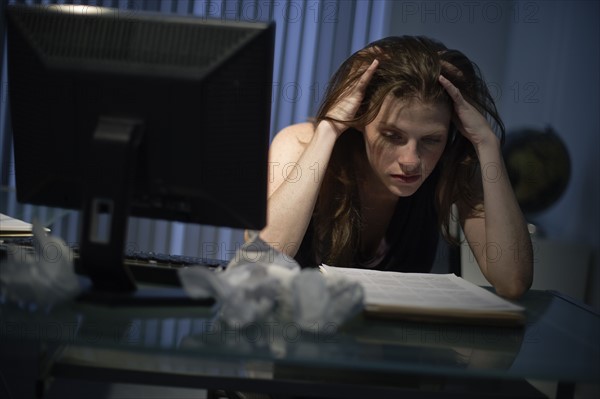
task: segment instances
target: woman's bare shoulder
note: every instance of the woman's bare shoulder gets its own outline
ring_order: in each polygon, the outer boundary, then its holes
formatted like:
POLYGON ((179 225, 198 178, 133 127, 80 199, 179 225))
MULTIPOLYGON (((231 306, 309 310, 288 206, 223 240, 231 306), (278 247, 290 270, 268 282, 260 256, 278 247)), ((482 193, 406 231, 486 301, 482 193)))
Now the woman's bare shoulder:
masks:
POLYGON ((300 156, 314 135, 314 124, 306 122, 291 125, 281 130, 274 138, 271 144, 270 154, 271 160, 275 160, 296 161, 300 156))
POLYGON ((314 134, 314 125, 308 122, 291 125, 281 130, 274 138, 273 142, 278 141, 285 143, 295 144, 298 143, 305 145, 309 142, 314 134))

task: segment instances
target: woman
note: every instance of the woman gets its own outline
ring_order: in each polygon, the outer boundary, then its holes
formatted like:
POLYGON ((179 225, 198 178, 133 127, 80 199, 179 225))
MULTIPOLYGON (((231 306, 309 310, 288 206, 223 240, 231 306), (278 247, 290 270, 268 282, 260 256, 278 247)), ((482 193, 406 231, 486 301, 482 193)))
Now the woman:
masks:
POLYGON ((337 266, 365 267, 386 270, 427 272, 431 269, 440 230, 448 241, 458 244, 449 234, 452 205, 456 205, 458 219, 482 272, 500 295, 516 299, 530 287, 532 280, 532 248, 525 221, 514 196, 501 156, 504 128, 488 90, 475 65, 461 53, 428 38, 403 36, 383 39, 369 45, 346 60, 332 78, 328 91, 314 123, 303 123, 284 128, 273 140, 270 150, 270 174, 268 194, 268 224, 260 233, 260 237, 304 265, 329 264, 337 266))

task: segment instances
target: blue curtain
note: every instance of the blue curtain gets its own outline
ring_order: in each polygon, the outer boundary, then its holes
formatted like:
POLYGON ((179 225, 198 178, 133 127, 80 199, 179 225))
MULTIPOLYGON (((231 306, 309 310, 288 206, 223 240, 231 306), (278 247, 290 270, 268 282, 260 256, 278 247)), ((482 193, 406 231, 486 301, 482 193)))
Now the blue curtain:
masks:
MULTIPOLYGON (((384 36, 388 30, 385 17, 390 14, 391 2, 386 0, 334 1, 330 0, 98 0, 94 1, 9 1, 9 3, 44 4, 77 4, 120 8, 130 10, 147 10, 188 15, 211 19, 276 22, 276 38, 271 129, 271 136, 287 125, 304 121, 315 114, 330 77, 339 64, 353 52, 370 42, 384 36)), ((229 259, 243 242, 242 230, 134 218, 129 222, 128 248, 140 250, 229 259)), ((52 229, 53 234, 63 237, 69 243, 77 243, 78 212, 20 204, 16 202, 13 158, 7 97, 6 51, 4 26, 2 22, 2 37, 0 50, 2 55, 1 74, 0 140, 1 174, 0 212, 29 221, 36 218, 52 229)), ((4 23, 4 2, 0 0, 2 17, 4 23)))

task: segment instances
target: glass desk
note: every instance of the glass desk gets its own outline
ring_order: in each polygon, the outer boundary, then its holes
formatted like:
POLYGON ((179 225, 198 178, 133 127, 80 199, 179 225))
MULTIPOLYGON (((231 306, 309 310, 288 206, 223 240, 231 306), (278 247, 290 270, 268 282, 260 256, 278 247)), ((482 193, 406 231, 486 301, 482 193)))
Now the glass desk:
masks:
POLYGON ((73 302, 47 312, 26 310, 7 303, 0 306, 0 338, 4 345, 31 345, 41 348, 38 382, 51 377, 63 377, 135 383, 327 397, 397 397, 399 393, 408 391, 415 397, 482 397, 489 393, 494 397, 511 396, 518 383, 530 379, 558 382, 558 397, 572 397, 575 383, 600 384, 600 316, 589 309, 554 292, 530 291, 519 302, 527 308, 527 324, 521 328, 434 324, 368 319, 359 316, 342 326, 333 334, 334 325, 320 325, 316 334, 301 332, 293 323, 273 321, 253 324, 244 329, 219 324, 211 307, 176 306, 112 307, 73 302))

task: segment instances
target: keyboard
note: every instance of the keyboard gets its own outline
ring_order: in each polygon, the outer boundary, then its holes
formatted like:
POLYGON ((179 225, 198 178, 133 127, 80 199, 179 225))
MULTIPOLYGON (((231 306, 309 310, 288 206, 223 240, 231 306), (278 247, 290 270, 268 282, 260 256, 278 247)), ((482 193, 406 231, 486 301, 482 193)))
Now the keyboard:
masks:
MULTIPOLYGON (((182 255, 164 254, 151 252, 127 250, 124 256, 124 263, 131 271, 136 281, 144 283, 158 284, 172 286, 181 286, 177 271, 180 269, 190 267, 205 267, 211 270, 223 270, 227 265, 229 261, 218 259, 182 255)), ((17 238, 15 239, 6 240, 0 244, 0 260, 5 259, 9 250, 13 252, 16 250, 29 251, 33 251, 33 247, 34 243, 32 238, 17 238), (9 249, 8 244, 15 246, 9 249)), ((79 260, 79 250, 77 246, 71 246, 74 256, 75 273, 82 275, 86 275, 85 271, 81 268, 79 260)))
MULTIPOLYGON (((151 252, 135 251, 126 251, 125 255, 124 264, 129 267, 136 281, 147 283, 181 286, 177 271, 180 269, 190 267, 205 267, 211 270, 223 270, 227 265, 229 261, 224 260, 200 257, 168 254, 162 254, 151 252)), ((76 272, 78 268, 77 259, 75 260, 76 272)))

